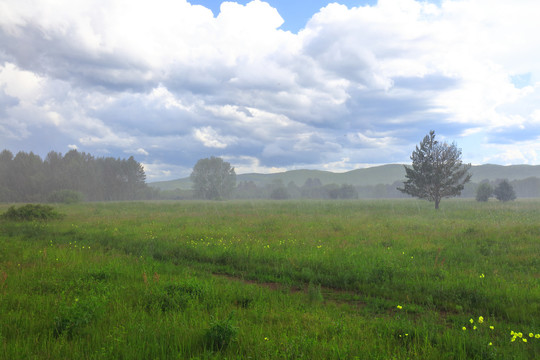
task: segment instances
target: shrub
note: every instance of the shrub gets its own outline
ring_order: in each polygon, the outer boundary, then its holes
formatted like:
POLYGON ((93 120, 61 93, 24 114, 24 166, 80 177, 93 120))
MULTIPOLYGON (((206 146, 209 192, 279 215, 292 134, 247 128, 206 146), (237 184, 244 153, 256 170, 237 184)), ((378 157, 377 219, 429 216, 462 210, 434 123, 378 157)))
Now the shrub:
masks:
POLYGON ((59 190, 53 192, 48 196, 47 201, 51 203, 58 203, 71 204, 78 203, 84 201, 84 195, 80 192, 72 190, 59 190))
POLYGON ((28 204, 17 208, 14 206, 9 207, 5 213, 1 215, 1 218, 9 220, 23 221, 30 220, 44 220, 57 219, 62 217, 63 215, 58 213, 53 207, 48 205, 32 204, 28 204))

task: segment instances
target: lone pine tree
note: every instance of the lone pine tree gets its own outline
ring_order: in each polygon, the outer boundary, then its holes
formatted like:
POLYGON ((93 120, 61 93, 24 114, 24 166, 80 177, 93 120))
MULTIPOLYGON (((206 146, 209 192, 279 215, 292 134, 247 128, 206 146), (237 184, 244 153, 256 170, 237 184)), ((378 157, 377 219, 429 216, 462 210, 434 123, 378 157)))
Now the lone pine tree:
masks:
POLYGON ((405 166, 406 178, 403 188, 398 188, 399 191, 406 193, 412 196, 435 202, 435 209, 438 209, 441 199, 460 195, 464 188, 464 184, 470 181, 471 175, 468 171, 471 165, 463 165, 461 159, 461 150, 457 148, 456 143, 448 144, 446 142, 440 143, 435 140, 435 132, 432 130, 422 141, 410 157, 412 161, 412 167, 405 166))

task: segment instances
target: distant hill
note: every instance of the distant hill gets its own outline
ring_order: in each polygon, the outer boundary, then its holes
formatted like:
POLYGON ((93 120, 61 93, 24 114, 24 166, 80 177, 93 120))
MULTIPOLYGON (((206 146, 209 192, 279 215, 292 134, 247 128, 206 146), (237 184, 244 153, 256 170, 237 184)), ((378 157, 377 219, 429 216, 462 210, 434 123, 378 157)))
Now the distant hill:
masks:
MULTIPOLYGON (((280 173, 266 174, 250 173, 237 175, 237 183, 244 181, 252 181, 258 186, 263 186, 270 183, 275 180, 279 179, 286 185, 292 181, 298 186, 302 186, 308 178, 318 178, 323 185, 328 184, 348 184, 358 186, 364 186, 382 184, 391 184, 397 181, 403 181, 405 178, 405 171, 402 165, 394 164, 358 169, 342 173, 336 173, 327 171, 313 170, 293 170, 280 173)), ((535 177, 540 178, 540 165, 515 165, 505 166, 499 165, 487 164, 485 165, 473 166, 470 171, 473 175, 471 181, 477 183, 486 179, 492 181, 499 179, 519 180, 531 177, 535 177)), ((192 184, 189 177, 175 180, 149 183, 149 186, 163 190, 183 189, 184 190, 191 189, 192 184)))

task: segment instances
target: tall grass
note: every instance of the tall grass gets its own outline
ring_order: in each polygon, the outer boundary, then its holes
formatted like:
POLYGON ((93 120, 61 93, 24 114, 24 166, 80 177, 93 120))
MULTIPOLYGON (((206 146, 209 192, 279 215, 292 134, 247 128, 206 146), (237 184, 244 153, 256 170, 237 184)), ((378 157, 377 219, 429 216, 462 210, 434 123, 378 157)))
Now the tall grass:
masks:
POLYGON ((411 200, 385 201, 179 202, 93 203, 54 206, 65 218, 48 221, 0 221, 0 358, 167 359, 208 358, 404 359, 409 358, 436 359, 540 359, 540 293, 540 202, 522 201, 504 204, 457 200, 444 202, 438 212, 428 203, 411 200))

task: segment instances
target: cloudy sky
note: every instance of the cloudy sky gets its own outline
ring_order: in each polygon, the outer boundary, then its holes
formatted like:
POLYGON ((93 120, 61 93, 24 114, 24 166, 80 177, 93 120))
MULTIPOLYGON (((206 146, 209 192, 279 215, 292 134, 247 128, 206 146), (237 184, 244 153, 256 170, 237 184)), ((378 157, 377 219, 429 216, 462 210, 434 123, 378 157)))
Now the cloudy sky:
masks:
POLYGON ((97 156, 132 157, 144 165, 148 181, 166 180, 188 176, 197 159, 218 155, 235 166, 237 173, 282 171, 302 168, 341 171, 388 163, 407 163, 414 146, 433 128, 439 139, 457 143, 462 150, 465 163, 540 164, 540 0, 362 0, 352 1, 282 0, 225 2, 201 0, 0 0, 0 150, 35 152, 43 157, 51 150, 64 153, 74 148, 97 156))

